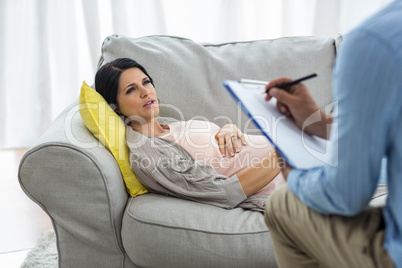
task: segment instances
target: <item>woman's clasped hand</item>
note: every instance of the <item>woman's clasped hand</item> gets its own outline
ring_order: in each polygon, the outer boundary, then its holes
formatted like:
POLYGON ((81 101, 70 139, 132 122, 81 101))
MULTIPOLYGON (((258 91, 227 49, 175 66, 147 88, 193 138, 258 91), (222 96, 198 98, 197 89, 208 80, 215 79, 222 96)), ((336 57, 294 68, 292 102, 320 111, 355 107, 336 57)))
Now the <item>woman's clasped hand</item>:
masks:
POLYGON ((225 148, 227 148, 229 155, 233 157, 235 153, 239 153, 241 149, 241 145, 245 146, 246 145, 246 141, 245 136, 238 128, 235 124, 226 124, 219 130, 215 137, 218 143, 220 152, 224 157, 226 156, 226 152, 225 148))

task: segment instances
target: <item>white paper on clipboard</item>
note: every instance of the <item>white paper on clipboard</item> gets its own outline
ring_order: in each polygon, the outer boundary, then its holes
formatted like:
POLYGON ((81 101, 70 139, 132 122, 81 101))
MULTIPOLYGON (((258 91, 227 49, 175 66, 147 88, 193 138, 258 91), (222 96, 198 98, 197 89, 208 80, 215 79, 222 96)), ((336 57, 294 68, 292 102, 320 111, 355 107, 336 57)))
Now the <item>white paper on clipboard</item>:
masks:
POLYGON ((276 149, 287 162, 293 167, 299 169, 309 169, 315 167, 324 165, 328 163, 329 159, 330 149, 329 151, 330 142, 326 140, 305 133, 300 130, 291 119, 279 112, 276 106, 276 99, 274 98, 267 102, 261 92, 266 87, 262 86, 252 86, 240 83, 238 81, 224 80, 223 84, 243 110, 253 121, 254 123, 269 140, 274 145, 276 149))

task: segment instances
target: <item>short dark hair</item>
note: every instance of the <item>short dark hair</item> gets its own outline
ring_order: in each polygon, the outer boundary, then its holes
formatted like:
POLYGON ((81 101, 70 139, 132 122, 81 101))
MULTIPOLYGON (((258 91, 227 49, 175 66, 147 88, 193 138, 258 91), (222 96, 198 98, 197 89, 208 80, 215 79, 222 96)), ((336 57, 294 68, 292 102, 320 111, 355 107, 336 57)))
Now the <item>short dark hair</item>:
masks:
POLYGON ((144 74, 148 76, 152 85, 154 85, 153 80, 147 72, 144 67, 137 62, 129 58, 119 58, 107 63, 100 68, 97 72, 95 76, 95 88, 98 93, 107 101, 109 105, 112 104, 117 105, 117 97, 119 81, 120 76, 122 72, 128 69, 133 68, 139 68, 144 74))

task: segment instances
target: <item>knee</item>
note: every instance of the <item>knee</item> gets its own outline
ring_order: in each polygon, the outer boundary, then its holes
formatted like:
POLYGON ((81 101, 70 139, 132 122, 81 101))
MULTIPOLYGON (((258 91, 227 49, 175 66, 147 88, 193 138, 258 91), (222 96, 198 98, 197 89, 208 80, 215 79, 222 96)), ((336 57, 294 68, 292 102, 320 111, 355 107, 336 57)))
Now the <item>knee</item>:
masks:
POLYGON ((269 229, 274 228, 276 228, 274 227, 281 223, 280 222, 281 217, 279 216, 284 214, 286 210, 286 196, 289 190, 286 184, 280 187, 270 194, 266 201, 264 219, 265 217, 265 222, 269 229))

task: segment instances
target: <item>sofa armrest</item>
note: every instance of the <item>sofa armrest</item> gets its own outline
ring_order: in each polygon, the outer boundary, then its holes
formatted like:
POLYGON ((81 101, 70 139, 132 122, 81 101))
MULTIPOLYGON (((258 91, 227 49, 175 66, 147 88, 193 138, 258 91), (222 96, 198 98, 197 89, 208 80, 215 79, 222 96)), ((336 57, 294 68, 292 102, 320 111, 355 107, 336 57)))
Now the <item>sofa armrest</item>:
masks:
POLYGON ((121 222, 128 197, 119 168, 111 153, 88 131, 83 123, 78 111, 78 106, 76 102, 63 112, 52 124, 33 147, 28 150, 21 161, 19 169, 19 179, 21 186, 27 195, 35 202, 51 217, 56 234, 59 253, 59 266, 74 267, 90 264, 91 267, 122 267, 126 257, 121 240, 121 222))

